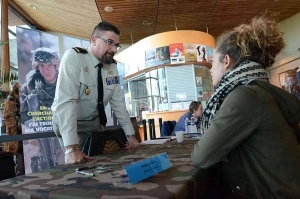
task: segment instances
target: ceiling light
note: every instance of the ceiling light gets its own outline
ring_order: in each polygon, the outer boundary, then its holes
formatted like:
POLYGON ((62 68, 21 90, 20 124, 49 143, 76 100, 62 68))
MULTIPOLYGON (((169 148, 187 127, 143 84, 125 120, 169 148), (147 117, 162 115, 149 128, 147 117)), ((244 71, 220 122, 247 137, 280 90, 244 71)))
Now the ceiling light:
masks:
POLYGON ((28 4, 26 5, 33 9, 37 10, 37 7, 31 4, 28 4))
POLYGON ((153 24, 153 21, 147 20, 145 21, 143 21, 143 25, 149 25, 153 24))
POLYGON ((271 16, 276 16, 280 15, 280 12, 276 12, 276 11, 272 13, 271 12, 271 16))
POLYGON ((114 9, 110 6, 107 6, 103 9, 107 12, 112 12, 113 10, 114 9))

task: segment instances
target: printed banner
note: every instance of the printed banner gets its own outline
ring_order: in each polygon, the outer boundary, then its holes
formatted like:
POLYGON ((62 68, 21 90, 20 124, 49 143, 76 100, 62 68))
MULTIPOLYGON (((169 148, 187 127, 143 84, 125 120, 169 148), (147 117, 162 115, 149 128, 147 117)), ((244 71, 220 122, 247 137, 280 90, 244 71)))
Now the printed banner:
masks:
MULTIPOLYGON (((59 65, 60 61, 59 54, 59 44, 58 37, 54 35, 38 31, 17 27, 17 44, 18 66, 20 90, 20 108, 22 128, 22 134, 33 133, 53 132, 52 125, 52 113, 51 108, 54 98, 59 65)), ((64 157, 63 152, 56 137, 52 138, 46 138, 23 141, 25 172, 26 174, 36 171, 53 167, 64 162, 64 157)))
POLYGON ((162 47, 156 48, 156 65, 160 65, 170 63, 170 53, 169 46, 166 46, 162 47))

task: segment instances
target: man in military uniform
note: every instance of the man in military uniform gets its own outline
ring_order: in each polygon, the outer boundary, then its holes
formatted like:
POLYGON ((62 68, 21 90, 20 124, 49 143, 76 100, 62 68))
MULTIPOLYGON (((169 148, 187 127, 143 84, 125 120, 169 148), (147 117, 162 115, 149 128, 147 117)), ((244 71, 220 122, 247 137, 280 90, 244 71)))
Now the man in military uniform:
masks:
POLYGON ((120 47, 119 44, 119 38, 120 32, 118 28, 111 24, 103 21, 95 27, 91 37, 90 45, 87 49, 79 48, 69 49, 64 55, 61 61, 57 83, 55 97, 52 107, 53 115, 53 128, 58 137, 60 137, 65 150, 65 163, 71 163, 78 162, 91 158, 82 153, 81 149, 89 133, 93 131, 101 131, 106 123, 104 108, 109 101, 114 112, 117 118, 128 138, 127 148, 133 148, 138 146, 139 144, 134 135, 134 130, 124 103, 122 100, 122 93, 119 85, 117 67, 113 58, 114 55, 120 47))
POLYGON ((56 84, 58 73, 58 69, 60 61, 57 52, 49 48, 43 47, 35 49, 32 53, 32 59, 31 57, 32 65, 32 70, 26 76, 26 83, 23 84, 20 89, 20 97, 21 105, 20 109, 21 111, 22 123, 27 126, 31 122, 32 116, 28 116, 28 112, 32 112, 39 111, 41 106, 44 106, 50 109, 54 99, 56 84))

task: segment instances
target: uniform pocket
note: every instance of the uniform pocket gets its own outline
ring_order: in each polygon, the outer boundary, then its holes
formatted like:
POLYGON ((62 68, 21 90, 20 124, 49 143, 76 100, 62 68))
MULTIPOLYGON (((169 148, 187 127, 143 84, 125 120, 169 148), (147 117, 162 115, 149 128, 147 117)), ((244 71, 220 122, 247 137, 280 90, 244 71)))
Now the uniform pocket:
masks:
POLYGON ((114 84, 112 85, 105 85, 104 87, 105 89, 114 90, 115 85, 114 84))
POLYGON ((95 89, 95 85, 92 76, 88 73, 82 73, 84 74, 80 74, 79 78, 80 84, 80 88, 79 95, 81 100, 91 100, 95 97, 93 96, 97 96, 95 89))

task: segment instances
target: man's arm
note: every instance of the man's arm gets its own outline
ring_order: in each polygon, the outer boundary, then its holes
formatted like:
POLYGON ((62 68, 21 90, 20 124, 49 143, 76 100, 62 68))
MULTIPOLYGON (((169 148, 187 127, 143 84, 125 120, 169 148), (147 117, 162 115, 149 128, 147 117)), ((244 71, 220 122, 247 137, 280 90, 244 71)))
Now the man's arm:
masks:
POLYGON ((231 93, 230 93, 221 106, 220 110, 216 114, 212 121, 211 125, 205 132, 201 139, 196 143, 192 152, 192 161, 197 167, 205 169, 210 167, 219 162, 229 153, 250 135, 258 126, 261 120, 260 116, 262 112, 260 112, 262 104, 260 97, 254 90, 243 86, 237 88, 231 93))
POLYGON ((77 125, 77 103, 79 96, 79 92, 80 84, 79 80, 80 68, 80 64, 78 56, 76 52, 72 49, 69 49, 64 55, 61 61, 57 82, 55 95, 54 106, 52 106, 53 114, 57 122, 59 130, 62 136, 63 141, 65 146, 75 145, 78 144, 77 125))

